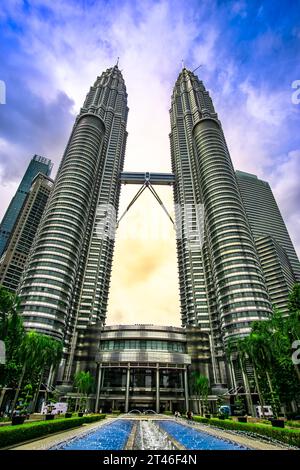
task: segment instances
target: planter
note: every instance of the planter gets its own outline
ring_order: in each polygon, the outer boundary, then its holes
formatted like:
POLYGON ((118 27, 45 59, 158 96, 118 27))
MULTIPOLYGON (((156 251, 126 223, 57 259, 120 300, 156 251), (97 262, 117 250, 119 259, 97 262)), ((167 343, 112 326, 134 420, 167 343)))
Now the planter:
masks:
POLYGON ((68 413, 65 413, 65 418, 71 418, 72 417, 72 413, 68 412, 70 413, 66 412, 68 413))
POLYGON ((12 425, 18 425, 23 424, 26 418, 26 416, 22 415, 20 416, 13 416, 12 419, 12 425))
POLYGON ((277 419, 271 419, 271 423, 273 427, 277 427, 284 428, 285 422, 283 420, 277 419))
POLYGON ((55 416, 56 415, 50 414, 46 414, 45 416, 45 420, 53 420, 55 416))
POLYGON ((238 422, 245 423, 247 423, 247 417, 237 417, 238 422))
POLYGON ((82 412, 78 412, 78 417, 83 417, 84 413, 82 412))

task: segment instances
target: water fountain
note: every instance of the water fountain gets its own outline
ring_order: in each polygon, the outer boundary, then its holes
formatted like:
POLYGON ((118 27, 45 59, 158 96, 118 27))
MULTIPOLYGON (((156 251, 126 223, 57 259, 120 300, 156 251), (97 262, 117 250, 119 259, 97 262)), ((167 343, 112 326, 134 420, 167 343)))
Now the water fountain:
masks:
POLYGON ((141 421, 138 423, 136 435, 133 447, 136 450, 172 450, 176 448, 171 441, 167 433, 160 430, 153 422, 154 421, 141 421))
POLYGON ((228 440, 214 436, 187 424, 181 423, 171 418, 167 419, 163 419, 163 415, 157 415, 157 413, 151 413, 154 419, 148 416, 139 416, 143 414, 138 410, 133 410, 123 417, 128 419, 119 418, 100 425, 95 429, 86 432, 66 441, 57 444, 50 449, 53 450, 120 450, 124 449, 145 450, 174 450, 178 449, 201 450, 244 450, 246 448, 228 440), (134 418, 133 414, 139 415, 134 418))
POLYGON ((132 409, 134 410, 131 410, 127 413, 125 414, 129 415, 133 414, 137 414, 141 415, 142 413, 141 411, 137 409, 132 409))

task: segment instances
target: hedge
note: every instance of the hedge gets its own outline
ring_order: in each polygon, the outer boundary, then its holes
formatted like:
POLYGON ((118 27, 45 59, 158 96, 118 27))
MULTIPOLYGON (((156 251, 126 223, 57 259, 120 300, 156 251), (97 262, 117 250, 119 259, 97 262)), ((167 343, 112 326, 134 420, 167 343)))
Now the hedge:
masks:
POLYGON ((269 425, 264 424, 252 423, 240 423, 235 421, 229 420, 222 420, 215 418, 210 419, 199 416, 194 416, 194 421, 196 421, 205 424, 209 424, 224 429, 242 431, 255 434, 261 435, 293 446, 300 447, 300 430, 296 429, 276 428, 269 425))
POLYGON ((296 421, 290 420, 292 421, 288 421, 287 420, 286 425, 289 426, 297 428, 300 428, 300 421, 296 421))
POLYGON ((65 418, 46 421, 40 421, 18 425, 11 426, 13 425, 4 426, 0 428, 0 448, 11 446, 15 444, 45 436, 46 435, 62 431, 79 426, 85 423, 90 423, 98 421, 105 418, 106 414, 101 414, 97 415, 71 418, 65 418))

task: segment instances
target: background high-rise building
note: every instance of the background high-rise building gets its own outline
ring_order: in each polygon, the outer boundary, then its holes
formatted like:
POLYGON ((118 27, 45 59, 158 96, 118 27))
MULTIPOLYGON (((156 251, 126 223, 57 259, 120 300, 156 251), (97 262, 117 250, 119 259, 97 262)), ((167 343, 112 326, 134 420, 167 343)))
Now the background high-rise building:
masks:
POLYGON ((256 175, 240 171, 236 171, 236 175, 243 202, 255 241, 266 282, 272 303, 278 307, 283 313, 287 312, 288 295, 294 283, 300 281, 300 264, 292 242, 269 184, 265 181, 258 179, 256 175))
POLYGON ((4 252, 0 260, 0 283, 12 291, 16 291, 18 287, 25 264, 40 222, 53 185, 53 181, 48 176, 38 173, 33 180, 30 188, 13 229, 11 233, 4 252))
POLYGON ((105 235, 105 227, 112 215, 110 208, 118 209, 120 189, 119 175, 123 167, 127 134, 126 129, 128 111, 126 87, 120 70, 115 65, 100 76, 91 88, 77 117, 56 178, 54 186, 27 266, 20 292, 21 304, 25 327, 47 334, 64 341, 64 357, 60 372, 60 379, 66 381, 70 380, 78 362, 84 369, 84 361, 90 360, 85 356, 87 336, 91 325, 101 325, 105 322, 114 243, 113 239, 105 235))
POLYGON ((253 238, 241 198, 234 171, 221 126, 211 99, 202 82, 191 72, 183 68, 174 87, 170 114, 171 118, 171 132, 170 136, 172 165, 176 180, 174 190, 175 203, 182 207, 181 214, 177 214, 177 222, 183 234, 177 241, 182 319, 183 325, 193 325, 211 333, 212 371, 213 382, 228 382, 223 348, 230 338, 235 340, 250 333, 252 321, 268 318, 272 311, 253 238), (204 230, 202 243, 197 246, 191 243, 190 235, 196 227, 201 234, 201 211, 195 210, 192 216, 187 217, 185 209, 187 205, 203 208, 204 220, 204 230))
POLYGON ((8 207, 8 208, 2 220, 0 227, 0 256, 3 254, 9 237, 18 217, 26 197, 30 189, 32 181, 38 173, 41 173, 50 176, 52 168, 52 161, 46 158, 35 154, 28 166, 26 171, 18 188, 8 207))

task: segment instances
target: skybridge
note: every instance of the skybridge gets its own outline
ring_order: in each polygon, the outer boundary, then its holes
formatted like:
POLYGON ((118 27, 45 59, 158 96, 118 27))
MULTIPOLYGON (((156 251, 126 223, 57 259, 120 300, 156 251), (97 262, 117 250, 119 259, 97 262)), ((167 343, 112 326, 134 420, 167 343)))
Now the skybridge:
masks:
POLYGON ((175 225, 172 218, 153 186, 156 185, 174 185, 175 181, 175 175, 171 173, 163 173, 141 172, 122 172, 120 175, 120 180, 121 184, 133 184, 142 185, 120 218, 117 225, 136 201, 146 188, 150 190, 150 191, 161 206, 173 225, 175 225))

